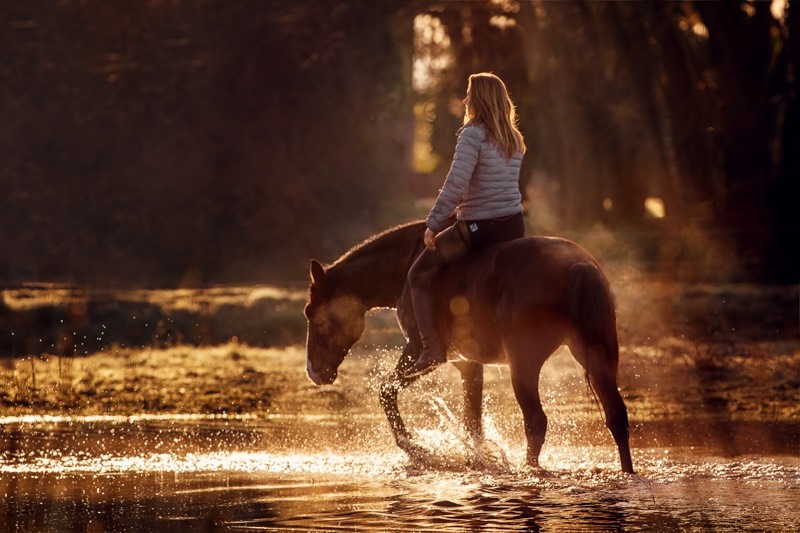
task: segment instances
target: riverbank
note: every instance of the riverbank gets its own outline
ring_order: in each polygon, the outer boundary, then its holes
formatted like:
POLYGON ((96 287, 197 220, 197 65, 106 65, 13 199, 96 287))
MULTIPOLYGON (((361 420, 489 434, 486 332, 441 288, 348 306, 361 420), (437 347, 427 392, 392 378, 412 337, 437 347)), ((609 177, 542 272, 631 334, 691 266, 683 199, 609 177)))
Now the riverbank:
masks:
MULTIPOLYGON (((35 351, 3 355, 0 361, 0 416, 39 414, 128 415, 144 413, 261 414, 297 410, 328 395, 315 395, 313 386, 300 388, 307 397, 287 397, 288 383, 304 382, 305 292, 300 288, 256 287, 225 287, 200 290, 143 291, 93 293, 64 288, 26 287, 3 291, 4 336, 36 338, 35 351), (67 330, 74 325, 73 338, 87 338, 79 348, 58 351, 51 340, 67 330), (28 326, 26 335, 8 324, 28 326)), ((634 421, 672 421, 690 416, 717 420, 760 421, 800 419, 800 336, 798 332, 797 287, 681 285, 639 280, 615 285, 621 346, 620 383, 634 421)), ((366 404, 350 390, 360 390, 372 399, 379 380, 396 361, 403 341, 390 310, 369 313, 365 334, 344 364, 338 385, 339 405, 380 413, 379 404, 366 404), (366 360, 365 370, 354 377, 350 359, 366 360)), ((550 411, 586 412, 591 409, 577 364, 567 355, 552 358, 543 372, 543 395, 550 411)), ((450 370, 442 394, 459 390, 454 370, 450 370)), ((510 387, 498 385, 499 394, 510 394, 510 387)))

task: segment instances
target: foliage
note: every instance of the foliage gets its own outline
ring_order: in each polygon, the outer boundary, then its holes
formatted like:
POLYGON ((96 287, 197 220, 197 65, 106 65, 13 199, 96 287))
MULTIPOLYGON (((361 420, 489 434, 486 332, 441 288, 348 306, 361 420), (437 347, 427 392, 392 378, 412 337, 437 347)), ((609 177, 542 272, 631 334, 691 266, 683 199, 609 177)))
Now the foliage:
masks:
POLYGON ((792 1, 783 20, 773 18, 769 2, 551 2, 512 0, 375 2, 352 0, 333 4, 316 0, 188 0, 129 2, 31 0, 0 5, 0 115, 0 281, 61 280, 95 285, 166 286, 303 278, 308 257, 330 260, 360 238, 413 216, 411 194, 438 188, 452 153, 467 74, 491 69, 505 79, 518 106, 530 150, 522 175, 535 231, 562 233, 598 224, 641 232, 645 241, 655 234, 656 265, 667 271, 697 255, 690 242, 717 242, 725 250, 735 248, 744 276, 795 282, 798 265, 796 202, 800 147, 796 68, 800 11, 792 1), (431 84, 414 89, 412 78, 417 14, 441 21, 448 42, 428 51, 452 57, 431 84), (428 135, 428 169, 439 164, 422 189, 411 168, 412 145, 428 135), (662 199, 667 217, 653 220, 642 207, 648 197, 662 199))
POLYGON ((381 3, 348 3, 332 8, 319 2, 205 1, 193 2, 33 2, 5 4, 0 13, 3 55, 0 68, 11 83, 2 83, 0 140, 4 194, 0 208, 0 271, 12 278, 62 279, 105 284, 195 284, 204 280, 261 279, 299 269, 311 250, 327 252, 368 234, 393 207, 398 180, 410 148, 402 130, 410 124, 402 44, 391 35, 398 22, 381 3))
MULTIPOLYGON (((648 232, 656 229, 670 251, 660 268, 672 269, 676 242, 686 260, 704 251, 690 248, 699 226, 709 233, 702 240, 737 249, 740 275, 794 281, 800 261, 795 240, 800 226, 795 215, 800 140, 796 75, 799 9, 790 7, 784 20, 775 19, 767 2, 541 2, 489 1, 432 4, 431 14, 441 18, 452 41, 453 60, 438 93, 421 95, 445 110, 447 101, 462 94, 468 73, 490 69, 507 81, 517 104, 530 150, 523 179, 532 179, 530 205, 535 230, 560 231, 601 223, 648 232), (666 208, 665 220, 653 220, 644 206, 648 198, 658 198, 666 208), (539 226, 538 209, 553 213, 553 208, 556 222, 539 226)), ((453 116, 434 120, 434 147, 445 153, 452 142, 453 116)))

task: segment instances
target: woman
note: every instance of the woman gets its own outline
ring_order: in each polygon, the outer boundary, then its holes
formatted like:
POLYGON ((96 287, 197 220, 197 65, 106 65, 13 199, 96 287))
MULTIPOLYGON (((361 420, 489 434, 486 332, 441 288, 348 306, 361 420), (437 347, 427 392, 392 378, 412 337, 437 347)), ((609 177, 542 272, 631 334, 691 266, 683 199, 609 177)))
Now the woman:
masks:
POLYGON ((523 137, 516 125, 515 108, 501 79, 490 72, 470 75, 466 95, 464 125, 459 129, 454 158, 443 186, 427 218, 424 239, 425 248, 409 271, 408 282, 415 315, 423 346, 422 354, 406 375, 410 377, 424 374, 446 362, 446 350, 437 328, 433 300, 432 283, 442 269, 467 254, 484 247, 524 236, 524 224, 518 178, 525 148, 523 137), (455 210, 458 222, 446 228, 448 220, 455 210))

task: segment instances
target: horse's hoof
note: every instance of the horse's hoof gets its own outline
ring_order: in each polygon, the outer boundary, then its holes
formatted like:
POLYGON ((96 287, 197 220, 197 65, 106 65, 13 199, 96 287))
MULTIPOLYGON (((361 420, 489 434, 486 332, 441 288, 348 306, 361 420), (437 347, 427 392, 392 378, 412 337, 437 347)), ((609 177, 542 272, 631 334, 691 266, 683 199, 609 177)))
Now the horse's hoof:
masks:
POLYGON ((504 469, 509 467, 510 463, 505 452, 500 446, 493 442, 481 439, 474 442, 474 451, 470 462, 473 467, 484 470, 500 468, 504 469))
POLYGON ((539 465, 538 461, 537 463, 527 463, 523 469, 525 473, 538 478, 552 478, 556 475, 551 471, 539 465))

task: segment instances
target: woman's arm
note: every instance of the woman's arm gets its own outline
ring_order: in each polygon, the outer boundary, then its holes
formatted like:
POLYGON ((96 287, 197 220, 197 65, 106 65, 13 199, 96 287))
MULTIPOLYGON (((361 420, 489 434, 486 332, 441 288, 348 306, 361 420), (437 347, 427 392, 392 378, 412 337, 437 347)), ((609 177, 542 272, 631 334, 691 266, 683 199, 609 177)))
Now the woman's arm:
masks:
POLYGON ((464 195, 471 179, 479 158, 480 148, 483 132, 480 128, 469 125, 463 128, 458 138, 452 163, 444 184, 426 220, 426 226, 436 234, 445 228, 446 222, 464 195))

